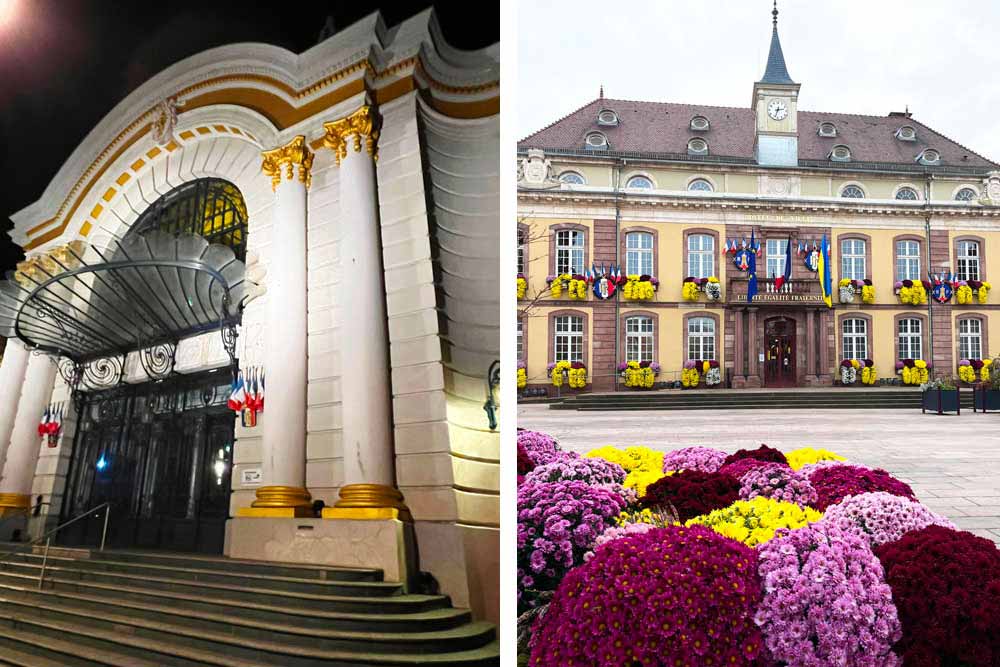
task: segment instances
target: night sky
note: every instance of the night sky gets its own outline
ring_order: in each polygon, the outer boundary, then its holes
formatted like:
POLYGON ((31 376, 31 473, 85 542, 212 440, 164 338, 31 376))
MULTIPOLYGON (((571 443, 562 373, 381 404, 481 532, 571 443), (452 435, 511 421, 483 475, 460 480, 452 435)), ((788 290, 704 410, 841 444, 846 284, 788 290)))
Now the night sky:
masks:
MULTIPOLYGON (((0 0, 0 14, 4 3, 14 1, 16 17, 7 24, 0 23, 0 164, 4 177, 0 191, 0 275, 24 257, 5 232, 13 227, 9 215, 36 201, 66 159, 104 115, 133 90, 169 65, 206 49, 237 42, 264 42, 299 53, 316 44, 328 16, 332 16, 337 31, 381 7, 378 2, 225 2, 173 0, 158 2, 75 0, 0 0)), ((391 26, 434 4, 447 41, 459 49, 479 49, 499 41, 499 3, 440 2, 424 1, 386 3, 381 8, 386 25, 391 26), (492 21, 483 18, 488 7, 492 7, 492 21)))

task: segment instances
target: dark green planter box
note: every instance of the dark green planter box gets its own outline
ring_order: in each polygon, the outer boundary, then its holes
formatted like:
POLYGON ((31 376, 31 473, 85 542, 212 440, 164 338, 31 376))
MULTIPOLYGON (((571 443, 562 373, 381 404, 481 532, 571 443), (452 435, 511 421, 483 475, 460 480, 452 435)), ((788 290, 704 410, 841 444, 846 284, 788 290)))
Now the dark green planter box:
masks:
POLYGON ((982 389, 978 388, 974 390, 974 411, 980 411, 984 412, 991 411, 1000 411, 1000 390, 988 389, 982 389))
POLYGON ((922 412, 930 411, 941 414, 952 412, 960 415, 960 390, 957 388, 953 390, 932 389, 924 391, 922 395, 922 412))

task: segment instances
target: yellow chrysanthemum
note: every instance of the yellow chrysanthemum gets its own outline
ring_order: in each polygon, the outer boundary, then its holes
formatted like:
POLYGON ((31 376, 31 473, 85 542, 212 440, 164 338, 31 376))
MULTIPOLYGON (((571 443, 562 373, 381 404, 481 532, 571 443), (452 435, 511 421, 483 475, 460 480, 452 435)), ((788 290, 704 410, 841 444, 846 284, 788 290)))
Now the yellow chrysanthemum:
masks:
POLYGON ((692 282, 684 282, 682 288, 682 298, 687 301, 698 301, 699 290, 697 285, 692 282))
POLYGON ((737 501, 725 508, 692 519, 686 522, 686 526, 703 525, 711 528, 717 532, 752 547, 772 539, 779 528, 797 529, 822 519, 822 514, 811 508, 804 508, 792 503, 759 496, 747 501, 737 501))
POLYGON ((517 299, 524 299, 526 294, 527 284, 527 279, 518 276, 517 281, 517 299))
POLYGON ((809 447, 802 447, 786 453, 786 458, 789 465, 793 470, 800 470, 803 466, 823 461, 844 461, 847 459, 831 451, 823 449, 816 449, 809 447))
POLYGON ((628 473, 623 484, 624 488, 630 488, 635 490, 638 497, 643 497, 646 493, 647 487, 651 484, 668 475, 661 470, 651 469, 637 469, 628 473))
POLYGON ((527 382, 526 369, 522 368, 517 368, 517 388, 522 389, 526 386, 527 382))
POLYGON ((638 470, 658 472, 662 477, 663 460, 664 456, 663 452, 640 446, 632 446, 622 449, 609 445, 592 450, 584 456, 588 458, 600 458, 620 466, 628 472, 638 470))

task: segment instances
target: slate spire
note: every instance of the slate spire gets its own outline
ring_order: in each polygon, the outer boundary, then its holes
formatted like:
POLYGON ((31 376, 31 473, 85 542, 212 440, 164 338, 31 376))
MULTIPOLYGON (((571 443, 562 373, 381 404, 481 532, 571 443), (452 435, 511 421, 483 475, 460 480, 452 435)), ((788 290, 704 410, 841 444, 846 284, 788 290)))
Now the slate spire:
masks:
POLYGON ((776 0, 774 0, 774 6, 772 11, 773 23, 771 43, 765 72, 759 83, 782 84, 793 84, 794 82, 788 73, 780 43, 777 28, 777 23, 778 11, 776 5, 776 0))

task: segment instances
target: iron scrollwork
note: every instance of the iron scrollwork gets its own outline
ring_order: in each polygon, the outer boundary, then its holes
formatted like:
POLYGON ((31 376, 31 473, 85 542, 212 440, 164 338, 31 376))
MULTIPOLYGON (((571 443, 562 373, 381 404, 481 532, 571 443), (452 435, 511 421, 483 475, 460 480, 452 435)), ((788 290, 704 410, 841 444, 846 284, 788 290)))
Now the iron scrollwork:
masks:
POLYGON ((126 355, 102 357, 83 364, 82 379, 82 385, 91 390, 98 390, 112 388, 122 383, 124 378, 126 355))
POLYGON ((170 341, 139 349, 139 361, 149 378, 157 380, 169 377, 173 372, 175 366, 177 343, 170 341))

